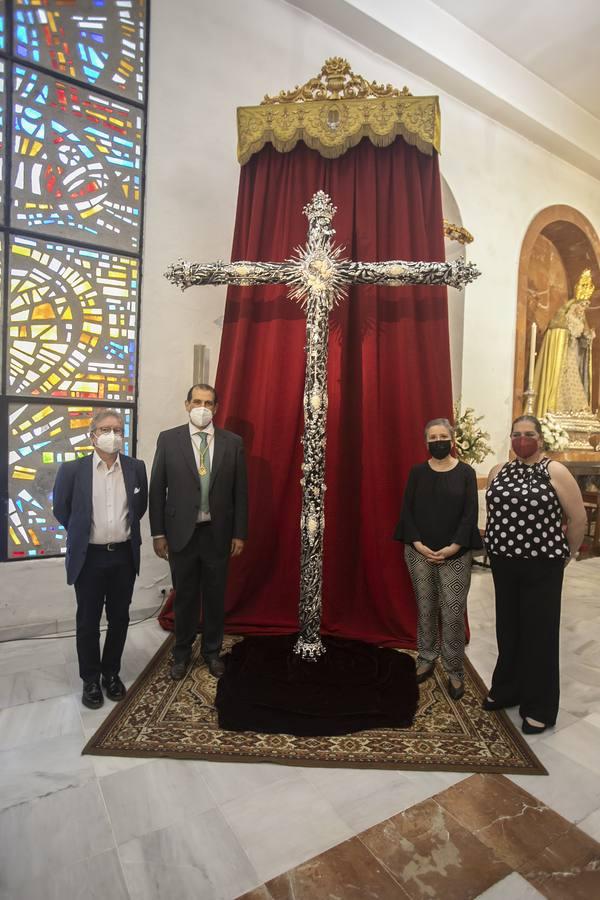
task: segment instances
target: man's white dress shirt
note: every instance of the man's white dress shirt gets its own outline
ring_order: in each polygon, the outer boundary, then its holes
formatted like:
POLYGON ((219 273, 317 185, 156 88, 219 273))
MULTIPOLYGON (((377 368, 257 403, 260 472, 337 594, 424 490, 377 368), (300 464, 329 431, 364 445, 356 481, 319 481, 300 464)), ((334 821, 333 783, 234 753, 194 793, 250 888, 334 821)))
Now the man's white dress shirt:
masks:
POLYGON ((119 454, 110 469, 94 450, 93 457, 93 490, 92 520, 89 543, 96 544, 120 543, 129 540, 131 532, 129 521, 128 503, 119 454))

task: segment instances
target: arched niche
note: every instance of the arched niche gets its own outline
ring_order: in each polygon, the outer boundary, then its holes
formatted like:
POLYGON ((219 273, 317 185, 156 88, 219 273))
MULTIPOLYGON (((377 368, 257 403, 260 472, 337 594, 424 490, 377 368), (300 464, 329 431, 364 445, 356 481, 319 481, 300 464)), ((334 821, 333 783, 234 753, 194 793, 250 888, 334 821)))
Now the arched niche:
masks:
POLYGON ((587 218, 574 208, 564 205, 554 205, 543 210, 535 216, 528 229, 522 244, 519 264, 513 406, 513 418, 523 413, 525 400, 524 393, 527 387, 530 353, 531 325, 535 320, 537 327, 536 353, 540 349, 542 338, 550 320, 559 307, 574 294, 574 287, 583 269, 590 268, 596 288, 588 312, 588 319, 598 336, 593 345, 593 379, 592 408, 596 410, 599 404, 600 343, 600 238, 587 218))
MULTIPOLYGON (((462 392, 462 368, 463 352, 465 296, 464 287, 460 289, 448 287, 448 312, 449 334, 451 364, 452 392, 454 400, 458 400, 462 392)), ((447 221, 459 226, 463 225, 459 207, 455 197, 443 175, 441 179, 443 216, 447 221)), ((463 244, 446 236, 445 243, 446 261, 451 262, 455 260, 465 258, 465 248, 463 244)))

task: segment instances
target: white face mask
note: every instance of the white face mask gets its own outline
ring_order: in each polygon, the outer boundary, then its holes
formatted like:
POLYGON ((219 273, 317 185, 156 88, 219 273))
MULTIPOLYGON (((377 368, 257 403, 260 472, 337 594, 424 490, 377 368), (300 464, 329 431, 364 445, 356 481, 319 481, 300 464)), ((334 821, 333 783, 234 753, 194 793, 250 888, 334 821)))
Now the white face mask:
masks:
POLYGON ((113 431, 106 433, 102 433, 96 436, 96 447, 100 450, 108 454, 112 454, 120 451, 123 447, 123 437, 113 431))
POLYGON ((206 427, 212 421, 213 415, 212 411, 208 408, 204 407, 193 407, 189 413, 190 420, 195 427, 202 429, 206 427))

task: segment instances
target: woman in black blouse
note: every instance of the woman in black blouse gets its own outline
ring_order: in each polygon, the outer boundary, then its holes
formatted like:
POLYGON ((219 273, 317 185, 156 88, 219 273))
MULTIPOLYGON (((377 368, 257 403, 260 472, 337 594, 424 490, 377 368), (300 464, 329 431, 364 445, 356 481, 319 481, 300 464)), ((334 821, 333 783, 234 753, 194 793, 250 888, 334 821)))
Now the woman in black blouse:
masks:
POLYGON ((580 490, 574 478, 564 465, 545 456, 540 422, 533 416, 521 416, 512 423, 511 443, 516 459, 506 464, 496 466, 490 471, 486 496, 488 510, 485 540, 494 579, 498 654, 489 696, 483 701, 483 708, 490 711, 518 705, 523 722, 522 729, 525 734, 540 733, 555 724, 559 703, 559 628, 564 568, 579 549, 585 531, 586 517, 580 490))
POLYGON ((482 543, 477 525, 478 505, 476 477, 473 468, 451 456, 454 431, 447 419, 434 419, 425 426, 425 439, 431 458, 411 469, 405 491, 400 519, 394 537, 405 543, 405 556, 417 602, 418 612, 417 645, 418 649, 417 682, 421 683, 432 675, 440 649, 440 617, 441 621, 441 651, 442 663, 448 677, 448 690, 451 697, 458 700, 464 695, 465 609, 471 574, 471 550, 480 548, 482 543))

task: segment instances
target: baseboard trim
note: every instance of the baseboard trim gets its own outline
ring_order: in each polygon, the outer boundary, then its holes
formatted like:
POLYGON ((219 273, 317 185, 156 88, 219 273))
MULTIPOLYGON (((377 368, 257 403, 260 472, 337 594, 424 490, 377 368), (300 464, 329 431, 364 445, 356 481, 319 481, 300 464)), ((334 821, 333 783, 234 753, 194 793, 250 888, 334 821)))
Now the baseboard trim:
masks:
MULTIPOLYGON (((64 633, 66 637, 71 636, 75 629, 75 615, 70 618, 43 620, 39 622, 29 623, 0 627, 0 643, 21 640, 32 640, 45 637, 58 637, 64 633)), ((148 618, 157 613, 157 603, 150 606, 138 607, 131 610, 131 618, 130 627, 134 626, 138 621, 148 618)))

